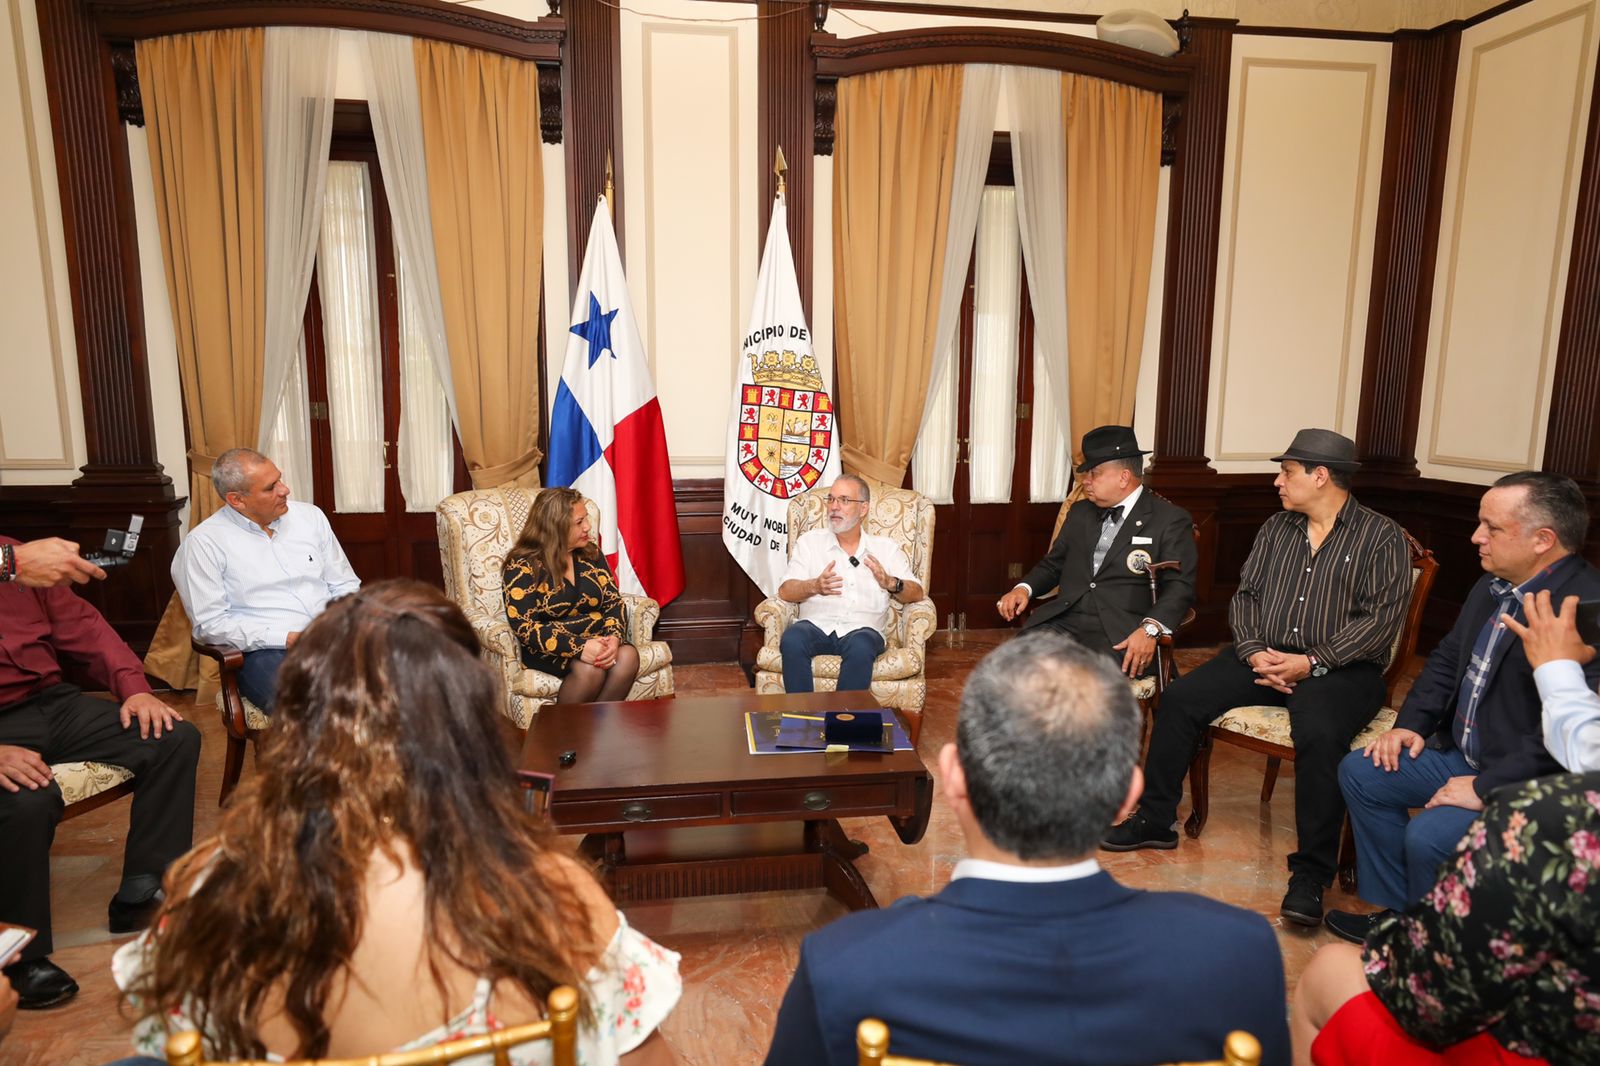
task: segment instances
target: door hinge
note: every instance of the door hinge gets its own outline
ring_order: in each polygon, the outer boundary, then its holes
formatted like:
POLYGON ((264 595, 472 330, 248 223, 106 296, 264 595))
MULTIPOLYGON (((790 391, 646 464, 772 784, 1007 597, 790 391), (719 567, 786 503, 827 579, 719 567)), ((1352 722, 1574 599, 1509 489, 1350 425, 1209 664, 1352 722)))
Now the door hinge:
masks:
POLYGON ((325 421, 329 419, 329 410, 327 402, 318 401, 309 403, 309 412, 311 420, 321 420, 325 421))
POLYGON ((1016 411, 1015 416, 1018 421, 1026 420, 1030 417, 1031 409, 1031 404, 1027 402, 1019 402, 1016 406, 1016 411))
POLYGON ((1022 564, 1018 562, 1013 562, 1008 564, 1007 569, 1007 577, 1013 581, 1020 580, 1023 575, 1022 564))

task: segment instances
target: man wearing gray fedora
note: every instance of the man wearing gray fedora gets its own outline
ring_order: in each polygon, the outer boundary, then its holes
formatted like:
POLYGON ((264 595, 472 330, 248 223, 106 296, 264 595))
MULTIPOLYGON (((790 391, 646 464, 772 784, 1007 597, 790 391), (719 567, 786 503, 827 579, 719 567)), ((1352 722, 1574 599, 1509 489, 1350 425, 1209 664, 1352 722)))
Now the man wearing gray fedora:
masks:
POLYGON ((1168 686, 1154 725, 1145 766, 1146 790, 1138 811, 1106 835, 1101 847, 1113 851, 1177 847, 1178 837, 1173 828, 1184 776, 1209 723, 1236 705, 1286 706, 1296 753, 1295 806, 1298 848, 1287 858, 1291 881, 1280 911, 1287 920, 1313 927, 1322 921, 1322 893, 1334 875, 1344 804, 1336 774, 1353 738, 1379 711, 1384 694, 1383 672, 1410 595, 1410 561, 1403 531, 1395 522, 1359 504, 1349 491, 1350 477, 1358 467, 1355 442, 1327 429, 1304 429, 1281 456, 1275 485, 1284 510, 1262 525, 1243 568, 1228 614, 1234 639, 1215 658, 1168 686))

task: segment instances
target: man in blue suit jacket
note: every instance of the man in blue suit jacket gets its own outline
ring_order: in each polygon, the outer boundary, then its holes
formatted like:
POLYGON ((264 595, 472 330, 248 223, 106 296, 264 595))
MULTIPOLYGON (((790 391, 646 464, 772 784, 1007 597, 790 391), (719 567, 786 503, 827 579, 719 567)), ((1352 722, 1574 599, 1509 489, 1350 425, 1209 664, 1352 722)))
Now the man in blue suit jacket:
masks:
MULTIPOLYGON (((1539 693, 1521 639, 1501 621, 1502 614, 1521 620, 1524 596, 1547 590, 1555 603, 1572 594, 1586 600, 1600 598, 1600 574, 1577 555, 1587 536, 1588 510, 1582 491, 1568 477, 1524 470, 1498 479, 1482 498, 1474 541, 1485 572, 1469 593, 1451 631, 1427 661, 1399 713, 1393 730, 1341 762, 1339 775, 1356 839, 1360 897, 1385 909, 1371 916, 1330 910, 1325 922, 1336 935, 1360 943, 1376 922, 1422 898, 1434 886, 1440 862, 1452 853, 1494 789, 1564 771, 1544 744, 1539 693), (1426 808, 1412 819, 1410 808, 1426 808)), ((1600 662, 1591 661, 1585 672, 1591 689, 1600 678, 1600 662)))
POLYGON ((1037 629, 1004 644, 976 667, 963 693, 956 743, 945 746, 938 759, 941 789, 962 830, 969 857, 957 864, 948 887, 929 899, 903 899, 887 910, 856 912, 808 936, 778 1018, 767 1066, 853 1066, 857 1022, 870 1016, 888 1023, 893 1053, 981 1066, 1019 1063, 1118 1063, 1216 1059, 1230 1030, 1245 1029, 1262 1041, 1265 1064, 1289 1062, 1283 968, 1276 936, 1263 917, 1192 894, 1143 892, 1123 887, 1100 869, 1094 855, 1105 828, 1131 810, 1143 788, 1138 762, 1141 721, 1129 688, 1113 662, 1060 633, 1037 629))

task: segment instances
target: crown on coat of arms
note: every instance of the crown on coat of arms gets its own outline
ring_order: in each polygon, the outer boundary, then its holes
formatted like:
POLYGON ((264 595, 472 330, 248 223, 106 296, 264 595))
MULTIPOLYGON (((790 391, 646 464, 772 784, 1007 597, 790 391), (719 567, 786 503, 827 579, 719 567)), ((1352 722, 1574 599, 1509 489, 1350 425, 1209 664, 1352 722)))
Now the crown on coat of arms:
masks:
POLYGON ((791 350, 786 350, 781 353, 772 350, 759 353, 748 353, 752 366, 753 381, 758 385, 813 391, 821 390, 824 386, 813 354, 801 356, 791 350))

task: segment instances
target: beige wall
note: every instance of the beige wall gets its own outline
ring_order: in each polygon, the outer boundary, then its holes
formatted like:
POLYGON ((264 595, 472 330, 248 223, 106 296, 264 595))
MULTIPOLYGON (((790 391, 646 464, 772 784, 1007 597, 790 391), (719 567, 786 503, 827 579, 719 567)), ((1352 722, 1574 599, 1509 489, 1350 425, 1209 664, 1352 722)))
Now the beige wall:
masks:
POLYGON ((1595 61, 1596 32, 1600 28, 1596 0, 1536 0, 1462 34, 1418 442, 1419 466, 1426 475, 1485 484, 1504 472, 1540 464, 1595 61))
POLYGON ((1240 35, 1235 39, 1224 167, 1210 387, 1209 452, 1221 472, 1265 471, 1299 427, 1320 426, 1355 435, 1389 75, 1390 45, 1383 43, 1240 35))

